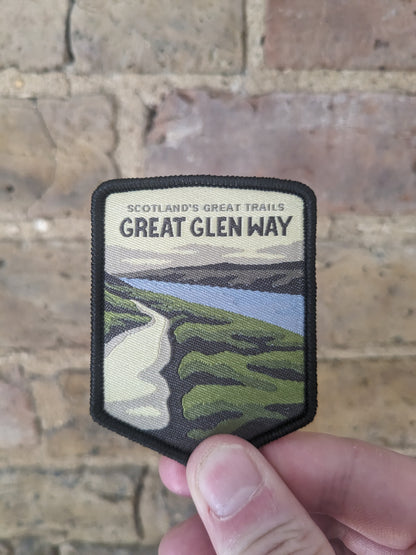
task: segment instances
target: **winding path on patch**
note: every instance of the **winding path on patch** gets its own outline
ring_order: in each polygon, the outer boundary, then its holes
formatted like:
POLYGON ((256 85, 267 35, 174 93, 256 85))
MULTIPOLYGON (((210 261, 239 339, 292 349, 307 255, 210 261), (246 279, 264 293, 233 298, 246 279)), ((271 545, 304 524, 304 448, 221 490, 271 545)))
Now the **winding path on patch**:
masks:
POLYGON ((169 413, 167 404, 170 392, 166 381, 161 375, 161 371, 169 361, 171 356, 171 348, 168 335, 169 325, 169 320, 159 313, 137 301, 132 300, 140 311, 150 316, 151 320, 148 324, 135 328, 115 337, 110 347, 106 351, 104 362, 104 406, 107 413, 122 421, 144 430, 161 429, 167 426, 169 422, 169 413))

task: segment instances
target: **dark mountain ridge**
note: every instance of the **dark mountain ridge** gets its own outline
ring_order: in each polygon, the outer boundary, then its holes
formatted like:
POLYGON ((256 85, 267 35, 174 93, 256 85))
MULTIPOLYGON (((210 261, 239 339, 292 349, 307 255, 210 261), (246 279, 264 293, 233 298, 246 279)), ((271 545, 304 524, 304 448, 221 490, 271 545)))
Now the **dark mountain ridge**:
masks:
POLYGON ((220 263, 196 266, 175 267, 141 271, 127 274, 121 277, 162 281, 167 282, 182 283, 224 287, 229 288, 252 290, 290 294, 304 294, 304 262, 300 261, 258 265, 225 263, 220 263))

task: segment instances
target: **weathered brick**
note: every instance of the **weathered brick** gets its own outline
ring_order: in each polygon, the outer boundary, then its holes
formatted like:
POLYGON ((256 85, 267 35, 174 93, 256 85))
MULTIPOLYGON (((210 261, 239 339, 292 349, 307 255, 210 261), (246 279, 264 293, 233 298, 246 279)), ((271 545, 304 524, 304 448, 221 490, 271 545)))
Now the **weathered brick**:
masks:
POLYGON ((61 373, 59 380, 60 383, 65 396, 74 408, 74 414, 83 415, 85 407, 85 401, 88 401, 89 387, 89 373, 80 371, 67 370, 61 373))
POLYGON ((318 344, 320 348, 341 348, 347 350, 370 351, 372 346, 385 347, 387 353, 389 348, 413 343, 416 335, 416 247, 397 244, 387 248, 380 247, 372 249, 350 247, 340 242, 318 244, 317 276, 318 286, 318 344))
POLYGON ((29 396, 22 382, 19 386, 0 380, 0 449, 9 449, 15 447, 22 446, 29 447, 35 445, 38 441, 38 436, 36 424, 36 416, 29 396))
POLYGON ((352 210, 364 213, 398 213, 416 209, 415 134, 416 97, 387 94, 272 94, 256 98, 217 94, 197 90, 172 93, 159 107, 147 138, 146 175, 190 173, 199 173, 270 176, 298 180, 309 184, 317 194, 320 214, 332 211, 352 210))
POLYGON ((13 542, 14 546, 11 552, 14 555, 55 555, 56 551, 55 547, 46 539, 30 535, 26 537, 17 539, 13 542))
POLYGON ((373 69, 412 70, 416 69, 416 13, 414 1, 380 0, 376 2, 369 0, 350 0, 346 2, 335 2, 331 0, 323 0, 318 4, 305 0, 268 0, 266 16, 266 30, 264 48, 265 62, 268 67, 279 69, 289 68, 300 69, 328 68, 335 69, 373 69))
POLYGON ((143 473, 143 467, 136 465, 108 469, 80 468, 69 470, 62 468, 11 468, 0 470, 0 489, 2 493, 2 502, 0 506, 0 537, 7 538, 30 536, 36 529, 36 536, 46 538, 51 541, 64 540, 69 541, 74 540, 115 544, 126 544, 138 542, 132 510, 135 491, 143 473))
POLYGON ((57 349, 51 348, 43 349, 39 348, 31 352, 25 351, 12 352, 7 352, 0 354, 0 368, 8 367, 21 368, 24 370, 24 374, 29 378, 38 377, 42 377, 46 378, 56 376, 60 371, 71 369, 75 371, 87 371, 90 363, 90 354, 89 345, 79 348, 70 348, 59 345, 57 349))
POLYGON ((91 224, 89 220, 81 218, 64 218, 51 220, 43 218, 35 218, 34 220, 8 221, 0 221, 0 241, 4 240, 11 241, 28 241, 39 240, 45 242, 49 240, 53 242, 62 241, 75 241, 80 242, 85 241, 89 241, 91 234, 91 224))
POLYGON ((0 555, 16 555, 13 549, 13 546, 8 542, 0 542, 0 555))
POLYGON ((94 423, 89 413, 90 375, 88 371, 68 370, 62 371, 59 377, 59 382, 65 401, 70 408, 71 424, 60 429, 50 431, 45 439, 47 453, 55 460, 77 459, 114 457, 115 452, 119 460, 139 461, 143 464, 156 465, 158 456, 152 451, 94 423))
POLYGON ((18 2, 1 1, 0 33, 0 67, 16 66, 23 71, 29 71, 50 70, 61 66, 67 61, 68 55, 65 44, 65 30, 68 5, 67 0, 28 0, 23 5, 18 2))
POLYGON ((357 438, 393 448, 401 448, 416 447, 416 419, 414 402, 416 391, 416 358, 395 358, 394 359, 329 361, 319 363, 318 371, 318 411, 314 422, 308 426, 309 430, 357 438))
MULTIPOLYGON (((30 384, 24 372, 23 366, 17 361, 8 360, 8 357, 1 357, 0 362, 0 467, 13 466, 13 464, 26 464, 29 459, 33 461, 36 456, 40 454, 41 446, 40 428, 33 396, 30 390, 30 384)), ((0 548, 0 555, 3 553, 0 548)))
POLYGON ((68 100, 45 99, 38 101, 38 106, 50 134, 57 147, 55 175, 53 181, 41 200, 36 203, 29 212, 31 216, 78 216, 89 217, 91 193, 100 182, 116 176, 116 169, 111 155, 115 145, 115 134, 113 124, 114 116, 112 102, 104 96, 93 95, 74 97, 68 100))
POLYGON ((128 0, 120 0, 116 3, 111 0, 76 0, 71 17, 71 28, 72 46, 75 58, 75 69, 83 73, 94 72, 125 71, 134 72, 155 73, 164 71, 182 73, 233 73, 241 71, 243 55, 242 37, 243 27, 243 9, 241 0, 234 0, 227 2, 215 0, 208 3, 201 0, 164 0, 156 3, 151 0, 143 0, 132 2, 128 0))
POLYGON ((148 545, 158 544, 163 536, 170 528, 192 516, 196 512, 191 499, 178 497, 164 488, 161 484, 157 469, 149 469, 144 478, 140 492, 137 501, 136 509, 138 529, 142 542, 148 545))
POLYGON ((158 551, 158 546, 152 546, 149 547, 135 544, 131 545, 120 545, 116 546, 100 544, 96 544, 76 542, 65 542, 57 547, 57 555, 157 555, 158 551))
POLYGON ((0 534, 2 538, 23 537, 14 548, 26 546, 27 550, 18 553, 50 553, 46 549, 56 546, 52 552, 64 555, 101 553, 115 553, 122 555, 133 553, 157 553, 156 547, 164 533, 170 528, 194 514, 194 507, 189 499, 176 497, 162 485, 156 469, 150 469, 137 464, 103 468, 81 467, 73 469, 55 468, 44 469, 29 467, 18 469, 11 468, 0 470, 0 488, 2 492, 2 503, 0 507, 0 534), (58 548, 56 544, 62 540, 66 540, 58 548), (36 528, 36 537, 30 536, 36 528), (42 547, 46 551, 36 551, 42 547))
POLYGON ((58 243, 28 242, 22 243, 6 242, 1 244, 1 254, 3 263, 0 269, 0 346, 6 349, 26 349, 35 350, 60 346, 89 347, 90 320, 89 296, 90 286, 89 243, 58 243))
POLYGON ((80 96, 65 100, 44 99, 40 101, 0 99, 0 218, 4 220, 22 220, 28 213, 32 217, 66 217, 70 215, 86 217, 89 213, 90 197, 92 191, 100 182, 117 174, 111 154, 114 147, 113 110, 111 101, 102 96, 80 96))
POLYGON ((399 214, 388 217, 367 216, 348 214, 342 214, 331 219, 330 231, 327 236, 322 239, 329 238, 333 241, 350 247, 355 246, 362 248, 369 249, 375 252, 379 249, 387 248, 396 251, 412 246, 416 246, 416 220, 414 214, 403 215, 399 214))
POLYGON ((57 383, 51 380, 36 380, 32 382, 32 389, 36 405, 37 414, 40 419, 43 430, 49 430, 62 427, 70 420, 71 414, 68 406, 63 397, 62 392, 57 383))
POLYGON ((23 366, 17 363, 1 359, 0 364, 0 460, 9 460, 10 454, 16 451, 27 451, 36 447, 39 443, 37 420, 36 412, 25 377, 23 366))
POLYGON ((151 462, 151 464, 156 464, 157 458, 155 452, 102 427, 93 422, 88 412, 89 403, 87 399, 84 418, 75 418, 72 425, 50 432, 46 438, 46 451, 50 459, 57 462, 68 460, 75 461, 92 460, 105 460, 109 462, 113 461, 116 453, 118 460, 139 461, 143 463, 151 462))
POLYGON ((13 218, 22 215, 35 201, 41 197, 53 179, 56 149, 35 102, 28 100, 0 99, 0 216, 13 218))

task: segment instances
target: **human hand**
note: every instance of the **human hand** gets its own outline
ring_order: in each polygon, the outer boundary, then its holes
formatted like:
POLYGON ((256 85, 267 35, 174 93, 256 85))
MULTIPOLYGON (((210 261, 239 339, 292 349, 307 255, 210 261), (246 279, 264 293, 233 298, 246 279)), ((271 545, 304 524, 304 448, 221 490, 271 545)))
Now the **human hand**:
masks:
POLYGON ((214 436, 201 443, 191 456, 187 468, 163 456, 159 468, 161 479, 170 490, 181 495, 191 495, 199 513, 170 531, 161 541, 159 555, 236 555, 291 554, 295 553, 318 554, 349 553, 379 555, 416 555, 416 461, 408 457, 358 441, 305 432, 297 432, 266 445, 259 451, 247 442, 235 436, 214 436))

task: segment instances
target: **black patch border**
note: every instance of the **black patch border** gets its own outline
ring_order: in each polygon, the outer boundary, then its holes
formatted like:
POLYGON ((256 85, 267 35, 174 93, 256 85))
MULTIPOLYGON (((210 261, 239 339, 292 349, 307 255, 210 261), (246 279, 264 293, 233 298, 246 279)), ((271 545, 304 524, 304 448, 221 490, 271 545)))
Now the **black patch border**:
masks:
POLYGON ((91 208, 92 238, 91 299, 91 377, 90 414, 95 422, 127 438, 150 448, 183 464, 187 464, 190 454, 155 437, 150 433, 123 422, 108 414, 104 409, 104 380, 103 371, 104 349, 104 295, 105 205, 107 197, 112 193, 183 187, 203 187, 282 192, 300 196, 304 202, 304 256, 305 296, 304 350, 305 358, 305 410, 298 416, 254 437, 250 441, 254 446, 259 447, 296 430, 310 423, 316 414, 317 406, 316 347, 316 278, 315 269, 316 247, 316 198, 314 192, 307 186, 299 182, 274 178, 197 175, 179 176, 115 179, 104 182, 93 192, 91 208))

